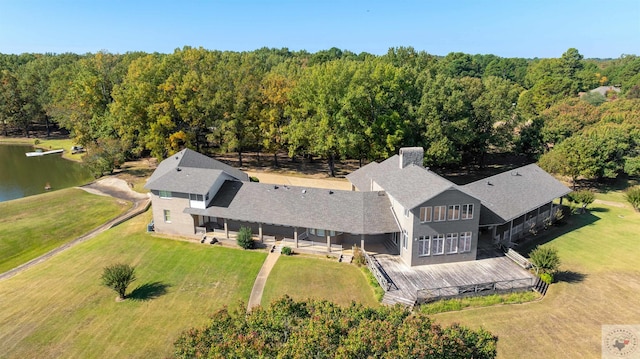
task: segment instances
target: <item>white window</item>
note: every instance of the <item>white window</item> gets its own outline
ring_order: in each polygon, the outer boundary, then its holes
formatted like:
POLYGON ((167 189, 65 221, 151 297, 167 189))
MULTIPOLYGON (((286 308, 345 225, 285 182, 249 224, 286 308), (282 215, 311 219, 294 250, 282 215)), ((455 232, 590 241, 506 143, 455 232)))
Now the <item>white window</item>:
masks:
POLYGON ((444 234, 437 234, 439 235, 432 236, 432 252, 434 255, 443 254, 444 252, 444 241, 445 237, 444 234))
POLYGON ((170 191, 161 191, 163 190, 159 191, 159 197, 162 198, 171 198, 172 196, 172 192, 170 191))
POLYGON ((448 208, 447 220, 459 220, 460 218, 460 205, 449 205, 448 208))
POLYGON ((470 252, 471 250, 472 232, 462 232, 461 234, 460 232, 459 246, 459 250, 461 253, 464 252, 470 252))
POLYGON ((203 200, 203 195, 197 194, 190 194, 190 200, 193 201, 198 201, 202 202, 204 199, 203 200))
POLYGON ((402 247, 405 249, 407 249, 408 237, 408 233, 406 229, 403 229, 402 240, 402 247))
POLYGON ((421 207, 420 210, 420 221, 424 223, 425 222, 431 222, 432 220, 432 207, 421 207))
POLYGON ((316 234, 316 230, 313 228, 309 228, 308 230, 309 234, 314 235, 316 234))
POLYGON ((448 233, 446 236, 445 247, 447 255, 448 254, 457 253, 458 249, 458 233, 448 233))
POLYGON ((392 239, 393 243, 397 246, 398 245, 398 241, 399 233, 397 232, 393 232, 392 235, 392 239))
POLYGON ((430 253, 430 236, 420 236, 418 242, 418 255, 421 256, 428 256, 430 253))
POLYGON ((468 219, 473 219, 473 204, 464 204, 462 207, 462 217, 461 217, 463 220, 468 219))
POLYGON ((164 222, 169 223, 171 223, 171 215, 170 210, 164 210, 163 212, 164 218, 164 222))
POLYGON ((404 211, 404 215, 406 218, 410 218, 409 217, 410 210, 407 208, 405 208, 404 211))
POLYGON ((320 237, 324 237, 325 235, 325 230, 323 229, 316 229, 316 235, 320 237))
POLYGON ((442 205, 444 206, 435 206, 434 208, 433 219, 435 222, 444 221, 445 221, 446 217, 446 206, 442 205))

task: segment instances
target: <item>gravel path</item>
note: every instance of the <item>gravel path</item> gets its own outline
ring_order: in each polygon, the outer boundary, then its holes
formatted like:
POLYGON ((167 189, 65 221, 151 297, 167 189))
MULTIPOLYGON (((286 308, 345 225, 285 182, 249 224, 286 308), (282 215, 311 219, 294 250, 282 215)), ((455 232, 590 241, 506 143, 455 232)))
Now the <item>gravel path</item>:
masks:
POLYGON ((93 194, 108 196, 124 200, 133 202, 133 206, 127 212, 96 228, 82 236, 77 238, 38 257, 8 271, 0 274, 0 280, 6 279, 16 275, 29 268, 40 263, 65 250, 94 237, 103 232, 119 224, 144 212, 149 208, 151 202, 149 196, 135 192, 130 187, 124 180, 112 177, 108 177, 78 188, 93 194))

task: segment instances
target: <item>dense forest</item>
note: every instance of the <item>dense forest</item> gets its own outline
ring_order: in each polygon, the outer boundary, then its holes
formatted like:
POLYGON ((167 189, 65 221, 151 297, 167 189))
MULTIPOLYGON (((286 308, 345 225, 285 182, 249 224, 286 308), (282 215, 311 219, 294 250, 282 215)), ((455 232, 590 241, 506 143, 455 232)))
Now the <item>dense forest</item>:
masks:
POLYGON ((121 155, 131 159, 151 155, 162 159, 186 147, 207 153, 236 153, 242 166, 242 154, 249 151, 270 154, 287 151, 290 156, 319 156, 328 161, 330 173, 334 175, 334 162, 339 159, 378 160, 394 154, 402 146, 424 146, 426 166, 455 167, 465 163, 483 167, 486 153, 508 153, 528 156, 550 171, 576 179, 598 179, 640 174, 640 57, 626 54, 617 59, 586 59, 573 47, 557 58, 528 59, 454 53, 439 57, 410 48, 391 48, 385 55, 358 54, 334 48, 314 53, 264 48, 249 52, 226 52, 187 47, 168 54, 135 52, 123 54, 100 52, 93 54, 0 54, 0 133, 28 136, 33 127, 66 129, 108 172, 121 155), (589 91, 602 86, 617 87, 603 92, 589 91))

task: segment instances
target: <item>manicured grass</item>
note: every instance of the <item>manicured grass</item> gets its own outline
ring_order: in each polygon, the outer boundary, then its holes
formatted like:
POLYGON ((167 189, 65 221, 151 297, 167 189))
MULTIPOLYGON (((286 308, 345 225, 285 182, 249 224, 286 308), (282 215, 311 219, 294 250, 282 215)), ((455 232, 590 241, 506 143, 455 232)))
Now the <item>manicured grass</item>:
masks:
MULTIPOLYGON (((482 326, 499 336, 498 353, 501 358, 573 358, 584 357, 595 358, 601 355, 601 324, 640 324, 640 308, 637 304, 640 292, 640 214, 626 207, 593 204, 593 209, 590 213, 570 216, 567 224, 542 233, 536 238, 538 243, 556 246, 562 259, 561 272, 556 277, 559 283, 552 284, 544 300, 517 305, 498 306, 433 315, 435 320, 445 323, 457 322, 474 327, 482 326)), ((614 202, 618 197, 602 195, 601 199, 614 202)), ((518 249, 525 252, 534 247, 534 243, 518 249)))
POLYGON ((63 252, 47 261, 12 278, 0 282, 0 356, 11 358, 159 358, 171 356, 174 341, 182 331, 194 326, 200 327, 207 323, 209 315, 226 304, 237 305, 239 301, 247 301, 255 278, 266 256, 264 252, 241 250, 159 238, 143 232, 151 217, 149 212, 108 231, 97 237, 63 252), (116 293, 100 284, 100 278, 104 266, 120 262, 136 266, 137 279, 129 289, 130 299, 119 303, 115 301, 116 293))
POLYGON ((0 273, 4 272, 47 252, 82 235, 114 218, 130 208, 131 204, 116 200, 109 197, 93 195, 77 189, 65 189, 0 203, 0 260, 0 273))
POLYGON ((338 262, 334 260, 330 260, 308 256, 281 256, 272 270, 265 287, 262 299, 262 305, 265 306, 286 294, 295 299, 304 299, 309 298, 330 300, 337 303, 346 305, 354 301, 371 306, 378 306, 373 289, 369 286, 366 276, 357 266, 338 262))

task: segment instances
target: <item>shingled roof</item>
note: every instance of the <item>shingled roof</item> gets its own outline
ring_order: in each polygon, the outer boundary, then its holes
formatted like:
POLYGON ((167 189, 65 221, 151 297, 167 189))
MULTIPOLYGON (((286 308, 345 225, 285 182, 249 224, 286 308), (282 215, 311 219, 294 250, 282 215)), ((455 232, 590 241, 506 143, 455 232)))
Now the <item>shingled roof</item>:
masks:
POLYGON ((391 209, 391 204, 387 195, 383 192, 361 192, 273 185, 247 182, 226 181, 207 209, 186 208, 184 213, 233 219, 233 220, 283 225, 292 227, 325 229, 355 234, 378 234, 395 232, 399 230, 391 209))
POLYGON ((145 188, 153 190, 162 190, 185 193, 195 193, 202 194, 206 193, 219 176, 225 176, 225 179, 235 179, 248 182, 249 178, 247 174, 230 166, 194 151, 189 149, 185 149, 162 161, 147 182, 145 188))
POLYGON ((347 177, 360 191, 366 191, 370 189, 370 182, 374 181, 387 192, 405 208, 414 208, 428 200, 449 189, 454 188, 461 190, 458 186, 423 167, 412 164, 404 168, 400 168, 400 157, 395 155, 380 163, 371 163, 348 175, 347 177))
POLYGON ((532 164, 492 176, 463 186, 467 193, 479 199, 482 205, 480 225, 488 225, 505 223, 525 213, 529 212, 571 192, 571 190, 535 164, 532 164))

